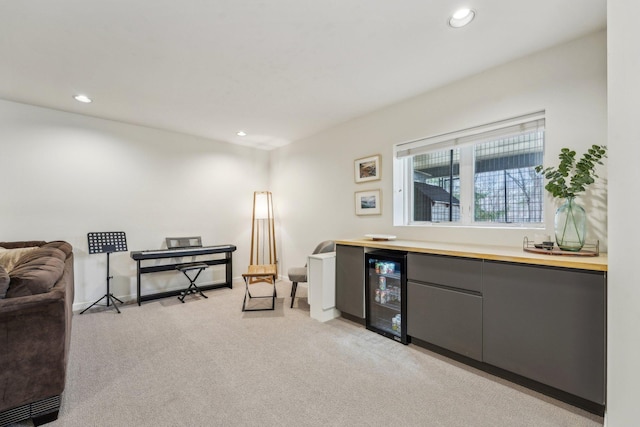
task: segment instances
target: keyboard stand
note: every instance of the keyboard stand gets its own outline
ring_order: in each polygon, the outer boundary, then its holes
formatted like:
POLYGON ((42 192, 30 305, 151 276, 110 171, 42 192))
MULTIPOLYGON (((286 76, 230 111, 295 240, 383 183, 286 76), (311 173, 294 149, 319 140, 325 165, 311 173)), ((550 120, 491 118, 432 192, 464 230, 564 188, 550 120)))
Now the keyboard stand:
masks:
POLYGON ((173 289, 169 291, 161 291, 146 295, 142 295, 141 290, 141 279, 143 275, 153 273, 171 271, 179 271, 175 268, 190 263, 186 260, 181 262, 175 258, 200 256, 208 258, 199 260, 196 262, 213 266, 224 266, 225 275, 225 279, 223 283, 206 284, 198 286, 203 291, 224 287, 233 288, 232 265, 232 254, 237 248, 233 245, 218 245, 214 246, 197 247, 184 249, 167 249, 140 251, 132 251, 130 255, 132 259, 136 261, 137 268, 137 278, 136 282, 137 292, 137 304, 140 306, 142 302, 168 297, 179 296, 182 290, 177 289, 173 289))

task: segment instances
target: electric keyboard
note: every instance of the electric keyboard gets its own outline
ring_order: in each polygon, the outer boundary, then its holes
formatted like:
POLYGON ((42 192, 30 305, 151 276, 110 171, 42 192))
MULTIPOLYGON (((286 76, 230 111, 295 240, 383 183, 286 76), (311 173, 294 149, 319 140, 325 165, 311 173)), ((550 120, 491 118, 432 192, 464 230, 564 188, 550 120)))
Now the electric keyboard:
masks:
POLYGON ((175 248, 155 250, 132 251, 130 255, 132 259, 137 260, 157 259, 189 256, 204 255, 227 252, 236 250, 236 246, 232 245, 219 245, 215 246, 205 246, 197 247, 175 248))

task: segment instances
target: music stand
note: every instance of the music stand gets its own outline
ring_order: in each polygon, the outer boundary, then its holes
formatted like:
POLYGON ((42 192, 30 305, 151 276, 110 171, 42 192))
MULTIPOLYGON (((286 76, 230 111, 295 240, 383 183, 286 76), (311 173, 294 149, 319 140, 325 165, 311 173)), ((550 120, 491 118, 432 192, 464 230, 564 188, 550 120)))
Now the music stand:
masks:
POLYGON ((100 302, 102 299, 106 299, 106 307, 109 307, 110 301, 118 313, 121 313, 114 301, 122 302, 110 292, 110 280, 113 276, 109 276, 109 266, 110 254, 113 252, 128 251, 125 232, 92 232, 88 234, 88 242, 89 254, 102 253, 107 253, 107 274, 106 281, 107 291, 105 295, 83 310, 80 314, 82 314, 89 309, 100 302))

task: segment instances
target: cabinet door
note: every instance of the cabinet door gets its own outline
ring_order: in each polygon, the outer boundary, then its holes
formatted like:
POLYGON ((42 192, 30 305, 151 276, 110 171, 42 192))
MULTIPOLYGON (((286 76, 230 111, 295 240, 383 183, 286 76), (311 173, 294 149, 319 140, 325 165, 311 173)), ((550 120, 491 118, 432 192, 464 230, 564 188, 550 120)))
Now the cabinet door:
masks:
POLYGON ((336 308, 342 312, 346 313, 361 319, 365 319, 364 293, 365 273, 364 248, 355 246, 336 245, 336 308))
POLYGON ((407 276, 408 280, 441 285, 447 287, 462 289, 480 293, 482 292, 482 260, 425 254, 409 253, 407 261, 407 276))
POLYGON ((485 362, 600 404, 604 404, 605 382, 606 279, 603 273, 492 262, 485 262, 484 270, 483 329, 483 356, 485 362))
POLYGON ((482 360, 482 300, 481 296, 409 281, 407 285, 407 331, 408 335, 477 360, 482 360))

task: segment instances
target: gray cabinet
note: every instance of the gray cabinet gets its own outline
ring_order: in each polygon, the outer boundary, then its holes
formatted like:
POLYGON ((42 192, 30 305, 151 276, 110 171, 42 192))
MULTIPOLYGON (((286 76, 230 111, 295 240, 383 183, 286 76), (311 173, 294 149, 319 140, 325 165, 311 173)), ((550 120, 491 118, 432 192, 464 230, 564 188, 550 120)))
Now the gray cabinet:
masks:
POLYGON ((477 360, 482 360, 482 297, 449 289, 441 288, 409 281, 407 285, 407 332, 409 336, 428 342, 477 360))
POLYGON ((336 308, 344 314, 350 315, 360 319, 365 319, 364 293, 365 273, 364 263, 365 263, 364 257, 365 251, 363 247, 342 245, 337 244, 336 247, 336 308))
POLYGON ((484 362, 548 385, 599 404, 604 404, 605 396, 606 277, 603 273, 485 261, 483 273, 483 354, 484 362))
POLYGON ((449 256, 411 253, 409 253, 407 260, 407 276, 408 280, 436 284, 448 287, 480 293, 482 293, 482 260, 449 256))
POLYGON ((410 253, 408 256, 407 269, 408 282, 407 287, 407 332, 409 336, 416 338, 480 361, 482 360, 482 260, 410 253))

